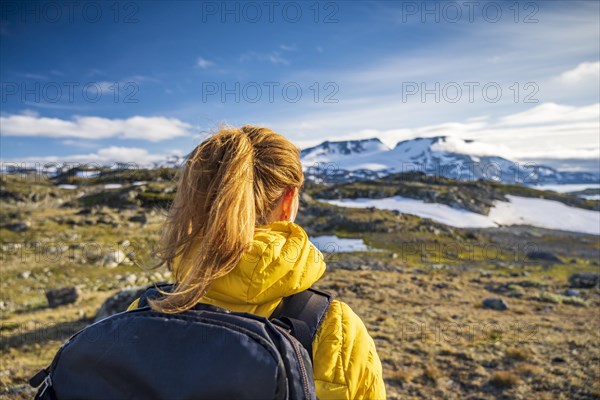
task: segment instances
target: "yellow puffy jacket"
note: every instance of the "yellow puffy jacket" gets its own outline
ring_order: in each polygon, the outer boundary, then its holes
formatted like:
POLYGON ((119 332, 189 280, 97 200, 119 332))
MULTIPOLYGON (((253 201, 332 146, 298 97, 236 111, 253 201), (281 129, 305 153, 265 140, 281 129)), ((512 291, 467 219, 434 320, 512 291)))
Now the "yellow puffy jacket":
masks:
MULTIPOLYGON (((256 228, 252 250, 243 256, 237 267, 228 274, 214 281, 202 301, 234 311, 252 313, 268 318, 284 297, 300 292, 312 286, 325 272, 325 264, 322 254, 309 240, 305 231, 295 223, 279 221, 256 228)), ((318 399, 386 399, 385 388, 382 376, 382 367, 374 343, 361 319, 344 302, 333 300, 313 342, 314 377, 318 399)), ((129 309, 137 307, 137 300, 130 305, 129 309)))

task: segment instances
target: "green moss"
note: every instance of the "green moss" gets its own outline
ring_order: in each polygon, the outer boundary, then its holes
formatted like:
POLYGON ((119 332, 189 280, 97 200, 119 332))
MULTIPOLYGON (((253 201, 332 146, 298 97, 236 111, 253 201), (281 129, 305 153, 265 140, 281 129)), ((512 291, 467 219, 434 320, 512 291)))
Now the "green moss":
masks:
POLYGON ((543 302, 547 302, 557 304, 566 304, 578 306, 587 307, 588 303, 583 299, 578 297, 566 296, 547 292, 543 292, 538 295, 534 297, 534 299, 543 302))

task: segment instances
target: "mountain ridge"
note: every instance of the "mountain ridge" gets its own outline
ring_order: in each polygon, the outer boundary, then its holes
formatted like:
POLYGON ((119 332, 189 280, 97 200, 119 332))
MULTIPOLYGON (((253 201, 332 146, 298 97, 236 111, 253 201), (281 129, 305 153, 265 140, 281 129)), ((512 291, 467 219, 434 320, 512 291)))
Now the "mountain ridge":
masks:
MULTIPOLYGON (((503 183, 533 185, 537 184, 584 183, 597 183, 600 178, 598 174, 591 172, 579 172, 561 171, 542 164, 516 162, 497 155, 484 155, 480 156, 452 151, 442 150, 447 143, 449 136, 440 135, 432 137, 423 137, 399 141, 392 149, 387 146, 377 138, 362 139, 343 141, 325 141, 318 145, 302 150, 301 155, 307 178, 321 182, 340 182, 381 177, 394 173, 409 172, 417 172, 462 180, 472 180, 487 179, 503 183)), ((473 144, 477 142, 470 139, 457 142, 461 144, 473 144)))

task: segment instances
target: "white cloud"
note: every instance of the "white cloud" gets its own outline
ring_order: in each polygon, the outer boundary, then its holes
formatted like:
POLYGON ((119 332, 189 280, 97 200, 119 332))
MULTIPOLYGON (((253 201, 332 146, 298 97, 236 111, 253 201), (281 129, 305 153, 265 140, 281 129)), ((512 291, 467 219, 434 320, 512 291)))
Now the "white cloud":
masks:
POLYGON ((274 51, 267 53, 260 53, 252 51, 243 54, 240 58, 240 62, 261 61, 266 61, 271 63, 275 65, 290 65, 290 61, 283 57, 279 51, 274 51))
POLYGON ((3 160, 4 163, 46 164, 50 163, 65 164, 81 164, 108 165, 118 163, 123 163, 134 164, 140 166, 145 166, 155 162, 165 161, 169 154, 150 154, 147 150, 142 148, 110 146, 110 147, 100 149, 94 153, 69 155, 63 156, 49 156, 29 157, 18 159, 3 160))
POLYGON ((441 141, 436 143, 432 146, 432 150, 466 154, 478 156, 500 156, 510 154, 510 148, 505 145, 498 145, 475 141, 470 142, 456 137, 447 137, 445 141, 441 141))
POLYGON ((279 46, 281 50, 288 51, 297 51, 298 49, 296 45, 288 45, 282 44, 279 46))
POLYGON ((600 104, 598 103, 583 107, 579 107, 555 104, 556 103, 544 103, 523 112, 510 115, 500 119, 500 123, 504 125, 517 125, 540 124, 551 124, 559 122, 592 121, 600 117, 600 104))
POLYGON ((206 69, 214 65, 215 65, 215 63, 202 57, 198 57, 196 63, 196 67, 203 69, 206 69))
MULTIPOLYGON (((295 142, 303 148, 315 145, 325 140, 351 140, 377 137, 390 147, 394 147, 397 142, 418 137, 447 136, 448 140, 443 146, 445 150, 481 156, 498 156, 517 161, 531 161, 539 159, 562 159, 597 160, 600 156, 600 104, 578 107, 549 103, 543 103, 524 112, 511 114, 495 119, 486 117, 470 118, 462 122, 454 121, 411 128, 385 129, 348 129, 344 135, 332 131, 328 134, 319 127, 332 122, 313 118, 309 119, 310 123, 293 121, 285 124, 267 124, 282 133, 293 132, 299 135, 304 133, 303 141, 295 142), (309 141, 308 132, 321 134, 309 141), (473 139, 474 143, 462 143, 467 139, 473 139)), ((333 118, 334 123, 347 123, 352 121, 344 121, 333 118)), ((345 116, 351 120, 351 116, 345 116)))
POLYGON ((514 160, 530 160, 543 158, 556 159, 577 159, 588 160, 600 157, 600 104, 594 104, 589 106, 575 107, 548 103, 534 107, 527 111, 506 116, 495 120, 461 123, 448 123, 411 129, 411 137, 442 135, 449 136, 446 146, 447 150, 482 156, 500 156, 514 160), (462 143, 451 138, 474 139, 474 143, 462 143))
POLYGON ((50 137, 59 138, 72 137, 86 139, 102 139, 114 137, 124 139, 140 139, 154 142, 192 134, 193 126, 174 118, 134 116, 126 119, 113 119, 91 116, 76 116, 71 120, 65 120, 57 118, 40 117, 36 115, 12 115, 0 117, 0 134, 7 136, 34 137, 50 137))
POLYGON ((596 82, 600 76, 600 62, 583 62, 578 65, 574 68, 569 70, 562 73, 560 77, 563 82, 567 84, 573 84, 580 83, 588 81, 596 82))
POLYGON ((90 148, 95 148, 99 147, 97 142, 87 141, 88 140, 72 139, 67 139, 62 141, 62 144, 69 147, 90 148))
POLYGON ((48 80, 48 77, 47 76, 35 73, 18 73, 17 75, 24 78, 33 80, 40 81, 40 80, 44 81, 48 80))

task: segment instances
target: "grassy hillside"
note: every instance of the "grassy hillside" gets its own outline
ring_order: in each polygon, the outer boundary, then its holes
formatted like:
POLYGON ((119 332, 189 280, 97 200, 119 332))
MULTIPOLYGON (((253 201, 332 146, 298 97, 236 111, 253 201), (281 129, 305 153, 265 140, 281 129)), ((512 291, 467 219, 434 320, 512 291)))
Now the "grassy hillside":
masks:
MULTIPOLYGON (((600 237, 527 227, 468 229, 453 228, 399 212, 370 209, 347 209, 316 202, 315 197, 366 197, 394 195, 420 196, 457 205, 476 204, 481 212, 489 202, 506 194, 541 196, 534 190, 490 183, 460 183, 417 176, 409 181, 392 176, 390 180, 325 187, 306 183, 298 221, 311 235, 334 234, 340 237, 362 238, 374 250, 354 253, 325 253, 328 269, 318 286, 334 292, 363 318, 376 343, 383 366, 389 398, 519 398, 600 398, 600 349, 598 345, 600 288, 571 288, 568 277, 581 272, 600 273, 600 237), (482 307, 484 298, 501 298, 509 307, 503 311, 482 307)), ((67 181, 3 175, 0 190, 0 226, 2 270, 0 285, 0 323, 2 362, 0 369, 0 396, 4 398, 31 398, 33 393, 26 383, 31 374, 47 364, 62 342, 71 334, 92 322, 102 302, 122 289, 170 279, 169 271, 149 269, 166 207, 173 197, 173 172, 142 171, 133 179, 80 181, 74 190, 61 189, 56 186, 67 181), (76 286, 80 294, 77 302, 50 309, 45 293, 46 289, 76 286), (123 183, 122 188, 105 190, 104 183, 123 183), (133 187, 133 181, 147 182, 133 187)), ((587 208, 597 207, 597 202, 584 202, 572 196, 542 192, 543 196, 587 208)))
POLYGON ((559 201, 569 205, 585 209, 600 210, 600 201, 581 198, 574 195, 558 193, 550 191, 542 191, 519 185, 508 185, 487 180, 473 181, 461 181, 418 173, 402 173, 387 176, 383 178, 349 183, 343 183, 327 186, 307 184, 306 191, 314 197, 328 199, 355 198, 382 198, 394 196, 400 196, 419 199, 429 202, 443 203, 452 207, 465 209, 482 214, 488 214, 490 208, 495 200, 506 201, 507 194, 519 196, 545 199, 559 201))

